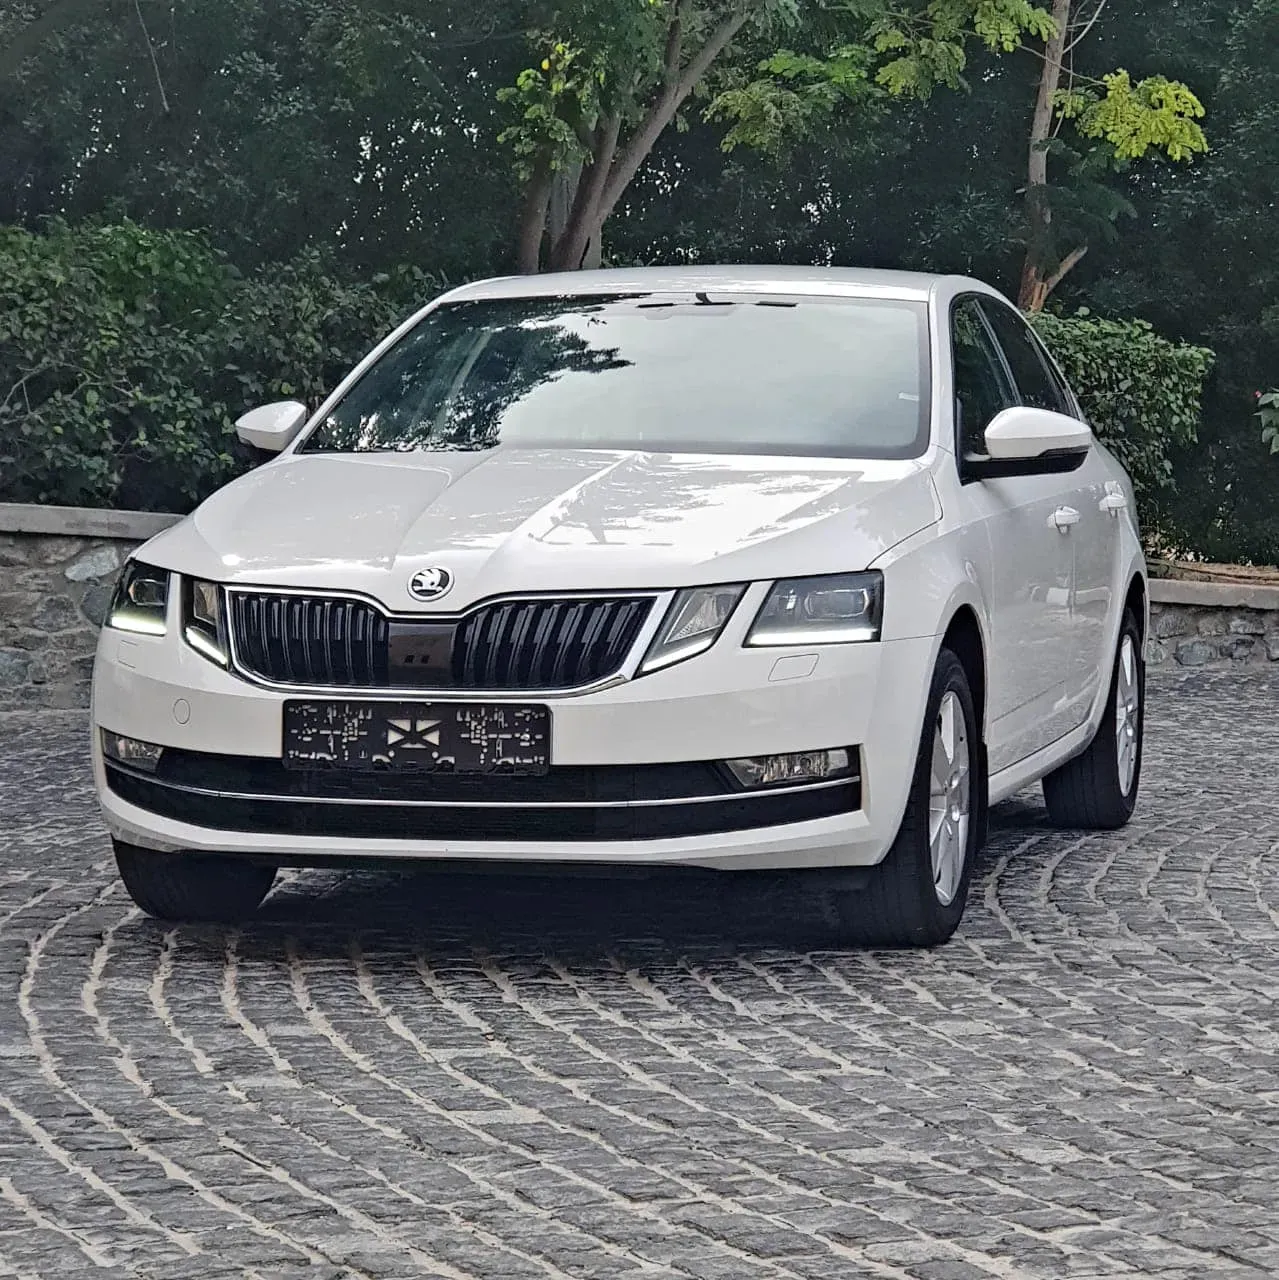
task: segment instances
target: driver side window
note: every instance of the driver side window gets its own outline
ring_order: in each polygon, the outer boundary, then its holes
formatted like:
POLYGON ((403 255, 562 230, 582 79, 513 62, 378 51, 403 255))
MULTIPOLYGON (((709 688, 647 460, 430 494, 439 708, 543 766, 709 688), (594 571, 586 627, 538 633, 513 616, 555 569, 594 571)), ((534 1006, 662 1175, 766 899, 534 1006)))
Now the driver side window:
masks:
POLYGON ((1000 355, 996 348, 976 298, 971 297, 957 302, 952 311, 952 346, 954 370, 957 455, 961 458, 984 458, 986 454, 984 434, 988 425, 1000 412, 1018 403, 1000 355))

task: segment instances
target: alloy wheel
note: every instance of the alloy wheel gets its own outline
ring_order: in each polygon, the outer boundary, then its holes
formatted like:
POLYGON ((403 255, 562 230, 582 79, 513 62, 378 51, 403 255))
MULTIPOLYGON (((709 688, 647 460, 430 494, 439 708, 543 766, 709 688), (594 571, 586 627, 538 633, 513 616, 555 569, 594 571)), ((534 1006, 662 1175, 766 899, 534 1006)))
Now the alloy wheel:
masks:
POLYGON ((1115 699, 1115 728, 1120 791, 1126 798, 1131 792, 1137 767, 1140 727, 1140 686, 1138 661, 1135 643, 1131 635, 1123 635, 1118 662, 1115 699))
POLYGON ((970 751, 966 721, 959 697, 952 689, 943 695, 936 717, 930 776, 929 832, 934 887, 939 903, 947 907, 956 897, 964 873, 971 813, 970 751))

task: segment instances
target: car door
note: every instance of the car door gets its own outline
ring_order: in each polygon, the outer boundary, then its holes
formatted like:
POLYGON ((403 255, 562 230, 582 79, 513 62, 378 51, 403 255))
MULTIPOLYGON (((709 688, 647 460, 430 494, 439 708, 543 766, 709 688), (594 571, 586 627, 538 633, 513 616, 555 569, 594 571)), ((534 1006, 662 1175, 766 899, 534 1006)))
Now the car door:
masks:
POLYGON ((1051 744, 1073 727, 1065 700, 1065 678, 1061 669, 1071 646, 1061 620, 1069 612, 1074 586, 1073 541, 1057 527, 1069 518, 1063 492, 1070 477, 1046 475, 980 478, 964 464, 986 456, 984 430, 999 412, 1020 403, 1020 393, 976 295, 959 299, 952 310, 952 347, 955 383, 956 449, 965 521, 985 526, 988 546, 984 567, 974 562, 990 612, 990 653, 988 687, 988 745, 992 773, 1005 768, 1051 744))
MULTIPOLYGON (((1076 724, 1085 721, 1100 681, 1109 679, 1111 666, 1109 622, 1114 599, 1120 542, 1113 480, 1100 453, 1093 449, 1079 470, 1052 478, 1060 484, 1062 505, 1079 514, 1066 536, 1071 545, 1075 583, 1068 608, 1057 617, 1069 642, 1063 653, 1066 698, 1076 724)), ((1006 305, 988 297, 981 304, 1015 380, 1022 403, 1082 418, 1077 402, 1032 330, 1018 313, 1006 305)))

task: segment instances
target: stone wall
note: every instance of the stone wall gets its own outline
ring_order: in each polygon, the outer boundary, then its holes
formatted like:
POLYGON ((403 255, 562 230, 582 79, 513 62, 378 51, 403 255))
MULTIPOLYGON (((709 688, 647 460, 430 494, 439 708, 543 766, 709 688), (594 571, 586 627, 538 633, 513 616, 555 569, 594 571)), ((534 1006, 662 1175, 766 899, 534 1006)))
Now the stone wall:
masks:
POLYGON ((0 504, 0 709, 86 708, 97 632, 103 620, 121 566, 132 549, 175 521, 177 516, 0 504))
MULTIPOLYGON (((72 708, 88 706, 91 670, 97 635, 121 566, 131 549, 179 519, 172 515, 0 504, 0 710, 37 707, 72 708)), ((1154 580, 1151 584, 1152 631, 1147 653, 1152 666, 1185 667, 1279 663, 1279 587, 1231 585, 1154 580)))
POLYGON ((1151 666, 1199 666, 1279 663, 1279 587, 1271 586, 1154 580, 1150 583, 1151 605, 1151 632, 1146 655, 1151 666))

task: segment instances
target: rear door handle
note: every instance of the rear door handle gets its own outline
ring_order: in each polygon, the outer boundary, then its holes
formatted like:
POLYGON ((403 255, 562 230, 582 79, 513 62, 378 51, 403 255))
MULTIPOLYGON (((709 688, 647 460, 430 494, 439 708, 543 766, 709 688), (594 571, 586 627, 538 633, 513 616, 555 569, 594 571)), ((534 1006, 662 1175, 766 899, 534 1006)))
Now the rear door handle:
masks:
POLYGON ((1127 498, 1121 493, 1111 493, 1102 499, 1099 505, 1102 512, 1108 513, 1113 517, 1117 518, 1128 506, 1127 498))
POLYGON ((1072 528, 1080 522, 1080 513, 1073 508, 1064 506, 1057 509, 1048 520, 1049 527, 1053 527, 1063 534, 1069 533, 1072 528))

